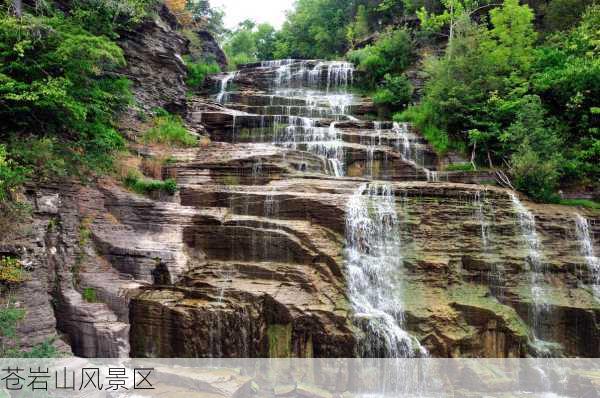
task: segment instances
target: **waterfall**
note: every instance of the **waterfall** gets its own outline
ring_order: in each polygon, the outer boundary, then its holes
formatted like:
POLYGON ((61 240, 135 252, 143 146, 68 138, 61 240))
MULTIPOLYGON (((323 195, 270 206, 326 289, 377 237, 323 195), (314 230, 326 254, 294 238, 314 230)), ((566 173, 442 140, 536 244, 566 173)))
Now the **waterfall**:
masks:
POLYGON ((217 96, 216 101, 221 104, 223 104, 226 100, 227 90, 230 83, 232 81, 237 77, 238 72, 230 72, 220 80, 220 91, 218 95, 217 96))
POLYGON ((478 221, 480 225, 480 233, 482 244, 482 248, 485 253, 488 249, 489 239, 489 228, 490 226, 485 217, 485 211, 484 207, 485 193, 482 194, 481 191, 477 191, 474 195, 475 216, 478 221))
POLYGON ((316 86, 320 85, 323 75, 326 70, 326 88, 328 93, 332 87, 346 87, 352 84, 354 79, 354 64, 346 62, 334 61, 332 62, 319 62, 312 70, 308 72, 308 81, 310 85, 316 86))
MULTIPOLYGON (((494 223, 489 220, 490 215, 486 214, 486 206, 493 212, 491 205, 491 203, 486 202, 485 191, 477 191, 474 195, 472 204, 474 208, 474 217, 480 227, 480 233, 482 254, 486 256, 490 254, 490 243, 492 239, 491 227, 494 223)), ((492 260, 491 265, 491 268, 488 274, 489 286, 492 293, 496 298, 500 299, 504 298, 505 284, 505 276, 503 266, 492 260)))
POLYGON ((576 223, 576 231, 580 249, 581 256, 585 258, 588 270, 590 274, 594 295, 600 302, 600 259, 596 255, 589 223, 587 219, 579 214, 577 214, 575 219, 576 223))
POLYGON ((398 149, 402 146, 402 152, 401 152, 403 159, 409 160, 411 157, 411 149, 410 140, 408 136, 408 128, 405 122, 402 124, 395 122, 393 124, 393 130, 397 136, 397 143, 396 145, 398 149))
POLYGON ((543 286, 545 278, 546 267, 542 260, 542 245, 536 230, 536 224, 534 215, 524 206, 515 193, 511 192, 510 195, 514 210, 517 215, 522 237, 526 246, 528 253, 528 257, 527 262, 530 269, 530 286, 532 305, 530 313, 534 347, 538 356, 550 356, 549 344, 540 339, 540 335, 543 330, 542 319, 540 319, 550 311, 546 301, 546 292, 543 286))
POLYGON ((282 59, 280 60, 276 60, 262 61, 261 64, 262 67, 280 67, 284 65, 288 65, 294 62, 294 60, 292 59, 282 59))
POLYGON ((424 157, 423 150, 417 146, 411 144, 408 132, 408 127, 406 123, 401 124, 394 121, 392 130, 396 133, 396 147, 400 152, 401 158, 406 162, 411 164, 424 173, 428 182, 440 182, 440 177, 439 172, 429 169, 424 166, 424 157))
POLYGON ((364 333, 359 342, 359 354, 363 357, 407 357, 426 356, 427 352, 414 337, 404 330, 404 318, 402 304, 402 284, 397 275, 403 266, 399 219, 396 210, 395 195, 391 185, 380 183, 362 184, 351 197, 347 205, 346 226, 347 244, 346 255, 347 263, 348 295, 353 308, 357 325, 364 333))

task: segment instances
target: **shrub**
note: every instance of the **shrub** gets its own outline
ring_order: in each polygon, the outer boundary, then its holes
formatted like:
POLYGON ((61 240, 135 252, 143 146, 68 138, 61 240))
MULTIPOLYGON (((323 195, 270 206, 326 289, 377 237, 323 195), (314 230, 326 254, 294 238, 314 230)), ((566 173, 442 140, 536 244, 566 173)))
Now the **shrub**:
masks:
POLYGON ((172 195, 177 192, 177 184, 174 179, 160 180, 156 180, 145 178, 134 172, 131 172, 124 180, 125 185, 138 194, 147 195, 157 192, 164 192, 172 195))
POLYGON ((192 147, 197 145, 197 139, 187 131, 180 117, 159 112, 153 121, 153 127, 144 135, 143 139, 145 143, 152 143, 172 145, 177 146, 192 147))
POLYGON ((21 262, 17 259, 10 257, 0 257, 0 283, 9 284, 20 284, 26 281, 28 278, 26 271, 23 268, 21 262))
POLYGON ((556 197, 555 192, 559 179, 558 162, 552 159, 546 160, 542 160, 538 154, 530 149, 513 154, 511 158, 511 170, 514 176, 514 182, 515 188, 526 193, 536 201, 549 202, 555 201, 556 197))
POLYGON ((13 161, 7 158, 6 146, 1 144, 0 145, 0 202, 4 202, 10 198, 13 191, 25 180, 26 172, 24 168, 15 165, 13 161))
MULTIPOLYGON (((71 14, 67 15, 48 9, 38 15, 32 15, 35 9, 29 8, 22 18, 16 18, 0 9, 0 109, 0 137, 9 144, 6 149, 14 163, 11 167, 14 171, 16 165, 32 169, 36 177, 44 174, 37 167, 49 170, 49 165, 62 170, 80 174, 84 171, 101 171, 110 168, 114 152, 123 147, 124 141, 114 127, 114 117, 131 102, 130 82, 113 72, 125 65, 123 52, 119 46, 105 36, 90 33, 91 25, 85 25, 71 14)), ((54 175, 54 170, 48 174, 54 175)))
POLYGON ((356 64, 358 69, 363 73, 364 79, 363 84, 369 87, 374 87, 383 80, 386 74, 398 75, 405 71, 412 61, 413 57, 413 46, 409 35, 405 29, 399 29, 386 32, 374 44, 361 49, 349 52, 347 55, 348 60, 356 64))
POLYGON ((0 309, 0 333, 2 334, 3 340, 7 339, 11 339, 15 338, 16 334, 16 326, 19 321, 23 319, 25 315, 25 309, 16 308, 10 303, 4 307, 0 309))
POLYGON ((201 62, 194 62, 188 61, 186 63, 188 74, 186 82, 188 86, 193 89, 198 89, 202 86, 207 75, 212 74, 218 73, 221 71, 219 65, 214 61, 209 63, 201 62))
POLYGON ((444 131, 436 127, 436 126, 430 118, 431 113, 426 102, 419 105, 411 107, 400 113, 396 113, 394 116, 394 120, 400 122, 410 122, 414 123, 421 133, 438 154, 444 154, 449 150, 450 144, 450 140, 448 134, 444 131))
POLYGON ((51 358, 60 356, 57 350, 53 344, 53 340, 48 340, 33 347, 30 351, 26 351, 21 348, 16 333, 18 323, 23 320, 26 314, 25 310, 20 308, 16 308, 13 303, 9 301, 0 310, 0 332, 2 345, 0 348, 0 357, 17 358, 51 358))
POLYGON ((395 76, 386 73, 384 82, 378 89, 373 98, 375 104, 389 107, 394 110, 400 109, 406 106, 410 102, 413 92, 413 88, 405 75, 395 76))

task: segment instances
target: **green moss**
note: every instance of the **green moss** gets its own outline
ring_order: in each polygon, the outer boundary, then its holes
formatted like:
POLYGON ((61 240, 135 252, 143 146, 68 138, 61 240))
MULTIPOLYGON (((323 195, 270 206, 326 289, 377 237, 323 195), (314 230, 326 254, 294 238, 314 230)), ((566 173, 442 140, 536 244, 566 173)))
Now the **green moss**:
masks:
POLYGON ((240 176, 238 175, 229 175, 221 177, 221 180, 224 185, 233 186, 240 185, 240 176))
POLYGON ((448 291, 448 297, 450 301, 460 305, 478 308, 489 311, 499 318, 503 320, 505 326, 517 336, 527 337, 531 334, 529 328, 517 313, 514 308, 508 306, 501 303, 494 297, 489 294, 489 290, 486 286, 469 284, 464 284, 448 291))
POLYGON ((97 297, 96 292, 94 288, 84 288, 83 291, 82 296, 85 301, 89 303, 96 303, 97 301, 97 297))
POLYGON ((558 204, 569 206, 581 207, 588 208, 594 210, 600 210, 600 202, 594 201, 595 200, 581 199, 561 199, 558 204))
POLYGON ((269 358, 290 358, 292 355, 291 349, 292 337, 292 324, 274 324, 268 326, 267 333, 269 344, 269 358))

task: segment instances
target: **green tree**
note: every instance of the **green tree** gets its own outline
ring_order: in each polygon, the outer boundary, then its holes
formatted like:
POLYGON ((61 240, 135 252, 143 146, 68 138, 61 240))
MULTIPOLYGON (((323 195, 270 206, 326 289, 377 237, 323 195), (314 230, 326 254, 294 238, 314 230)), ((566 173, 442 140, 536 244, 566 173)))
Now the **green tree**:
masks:
POLYGON ((370 30, 369 25, 368 17, 366 7, 363 5, 359 5, 356 14, 354 22, 349 25, 347 29, 347 39, 352 47, 358 40, 363 39, 368 35, 370 30))
POLYGON ((348 49, 348 43, 346 39, 347 27, 354 19, 353 10, 353 3, 345 0, 298 0, 293 11, 289 13, 280 33, 275 54, 276 58, 322 58, 329 59, 341 56, 348 49))
POLYGON ((271 25, 267 23, 263 23, 258 26, 254 34, 256 42, 257 53, 256 55, 259 60, 269 60, 274 58, 274 53, 276 45, 276 32, 275 28, 271 25))
POLYGON ((565 33, 558 33, 549 37, 548 42, 539 49, 532 79, 533 91, 541 97, 551 114, 560 116, 562 122, 567 126, 568 141, 566 169, 567 175, 573 178, 588 178, 591 182, 600 180, 600 108, 597 101, 600 96, 600 33, 600 5, 592 5, 583 15, 580 24, 565 33))
POLYGON ((373 88, 383 81, 385 74, 402 74, 414 59, 413 50, 413 45, 409 33, 403 29, 386 31, 375 43, 362 49, 353 51, 347 54, 347 58, 352 62, 356 64, 359 70, 363 72, 365 80, 363 83, 368 87, 373 88))
POLYGON ((247 20, 240 23, 237 29, 230 34, 224 46, 224 50, 228 56, 230 63, 235 69, 235 65, 263 60, 272 59, 276 44, 276 31, 272 25, 265 23, 258 25, 252 20, 247 20))

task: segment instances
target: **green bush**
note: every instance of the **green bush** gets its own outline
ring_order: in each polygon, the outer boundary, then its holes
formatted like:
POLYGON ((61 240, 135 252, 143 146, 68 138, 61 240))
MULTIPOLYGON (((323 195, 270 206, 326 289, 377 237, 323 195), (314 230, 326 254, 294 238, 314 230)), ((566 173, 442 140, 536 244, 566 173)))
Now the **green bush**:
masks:
POLYGON ((73 19, 81 26, 85 26, 87 30, 97 35, 103 35, 113 38, 119 37, 117 32, 131 28, 140 22, 149 15, 153 7, 160 3, 158 0, 75 0, 71 2, 70 6, 73 19))
POLYGON ((10 302, 8 305, 4 306, 0 309, 0 332, 4 339, 11 339, 16 337, 16 327, 18 322, 24 318, 25 314, 25 310, 20 308, 15 308, 10 302))
POLYGON ((159 112, 153 121, 153 127, 144 134, 143 139, 144 143, 152 143, 188 147, 193 147, 197 145, 197 138, 190 134, 183 124, 182 120, 179 116, 171 115, 167 113, 159 112))
POLYGON ((177 184, 174 179, 160 180, 155 180, 146 178, 132 171, 124 180, 126 186, 138 194, 147 195, 157 192, 164 192, 173 196, 177 191, 177 184))
POLYGON ((25 310, 20 308, 16 308, 12 302, 8 302, 0 308, 0 330, 2 345, 0 348, 0 357, 9 358, 51 358, 58 357, 59 354, 51 339, 33 347, 30 351, 26 351, 21 348, 16 333, 18 323, 23 320, 26 314, 25 310))
POLYGON ((89 171, 102 171, 110 169, 114 152, 124 147, 124 140, 114 128, 115 115, 126 108, 131 101, 130 82, 114 73, 125 64, 121 48, 105 36, 96 35, 71 14, 66 16, 60 12, 45 9, 35 16, 35 9, 27 8, 22 18, 15 18, 6 11, 0 11, 0 133, 0 139, 9 143, 6 148, 9 157, 14 163, 10 167, 14 170, 23 167, 30 169, 28 174, 38 176, 42 174, 38 167, 48 170, 49 163, 59 169, 79 174, 89 171), (36 153, 39 148, 42 152, 41 156, 36 153))
POLYGON ((16 166, 12 160, 7 158, 6 146, 1 144, 0 145, 0 202, 7 201, 11 196, 13 190, 22 184, 26 177, 26 171, 23 167, 16 166))
POLYGON ((438 154, 445 154, 450 148, 450 139, 447 133, 437 127, 431 119, 431 111, 427 102, 411 107, 400 113, 396 113, 394 116, 394 120, 398 122, 412 122, 419 129, 421 133, 438 154))
POLYGON ((413 91, 413 87, 405 75, 395 76, 386 73, 384 82, 380 85, 373 98, 375 104, 385 106, 390 108, 393 110, 398 110, 405 107, 411 100, 413 91))
POLYGON ((539 155, 532 150, 528 149, 513 155, 511 159, 511 170, 514 176, 514 184, 515 188, 526 193, 532 198, 537 201, 544 202, 553 202, 556 198, 555 190, 557 186, 559 177, 558 164, 557 160, 541 160, 539 155))
POLYGON ((372 45, 367 46, 362 49, 352 51, 347 54, 347 59, 351 62, 357 65, 358 70, 362 72, 363 79, 362 84, 368 87, 376 87, 384 78, 387 74, 396 75, 403 73, 413 60, 414 56, 413 51, 413 45, 410 36, 406 30, 401 29, 386 32, 372 45))
POLYGON ((195 89, 201 88, 207 75, 212 74, 218 73, 221 71, 219 65, 214 61, 209 63, 201 62, 193 62, 190 61, 186 62, 188 73, 186 83, 190 88, 195 89))

